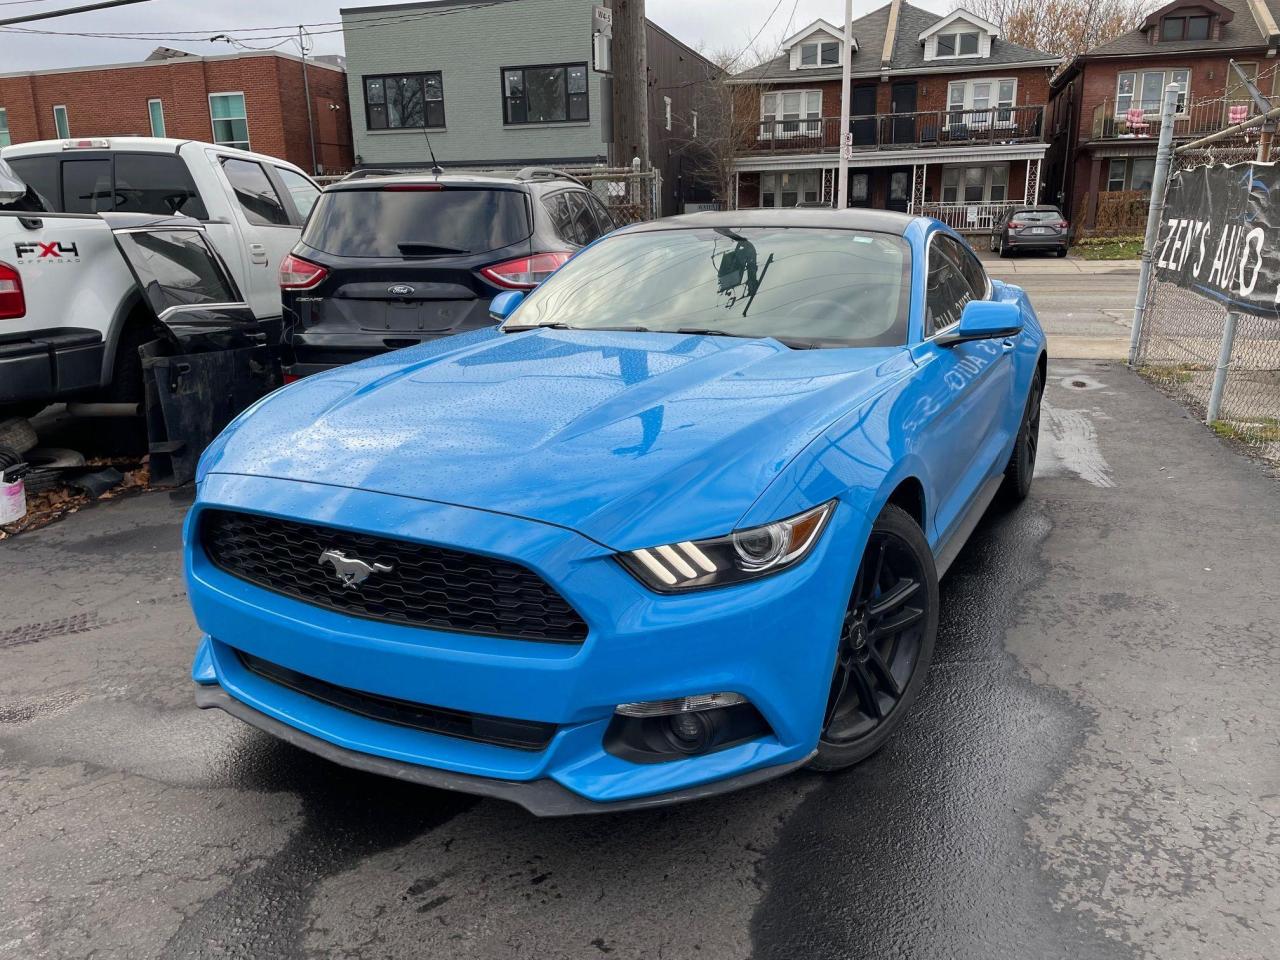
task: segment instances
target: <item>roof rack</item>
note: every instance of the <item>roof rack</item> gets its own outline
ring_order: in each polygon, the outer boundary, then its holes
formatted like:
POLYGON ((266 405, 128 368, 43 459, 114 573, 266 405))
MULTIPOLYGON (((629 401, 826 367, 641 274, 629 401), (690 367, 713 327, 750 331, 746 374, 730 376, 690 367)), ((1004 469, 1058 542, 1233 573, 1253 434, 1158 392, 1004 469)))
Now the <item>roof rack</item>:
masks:
POLYGON ((586 185, 581 179, 566 172, 550 168, 530 166, 520 169, 515 175, 515 179, 524 180, 547 179, 562 179, 569 180, 585 187, 586 185))
POLYGON ((403 171, 387 169, 368 168, 353 171, 341 179, 344 183, 346 181, 359 180, 374 177, 393 176, 402 175, 403 171))

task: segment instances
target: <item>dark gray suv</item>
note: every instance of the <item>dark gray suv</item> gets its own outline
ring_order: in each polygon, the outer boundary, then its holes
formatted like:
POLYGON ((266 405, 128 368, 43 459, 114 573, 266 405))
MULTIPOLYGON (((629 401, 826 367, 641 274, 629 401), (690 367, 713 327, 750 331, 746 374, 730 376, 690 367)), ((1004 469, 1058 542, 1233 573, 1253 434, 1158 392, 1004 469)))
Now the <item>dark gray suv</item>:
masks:
POLYGON ((285 380, 493 323, 487 308, 493 297, 506 290, 533 288, 582 247, 616 226, 604 204, 579 180, 553 170, 529 168, 509 178, 442 173, 358 176, 330 185, 322 193, 292 254, 280 264, 284 324, 285 380))

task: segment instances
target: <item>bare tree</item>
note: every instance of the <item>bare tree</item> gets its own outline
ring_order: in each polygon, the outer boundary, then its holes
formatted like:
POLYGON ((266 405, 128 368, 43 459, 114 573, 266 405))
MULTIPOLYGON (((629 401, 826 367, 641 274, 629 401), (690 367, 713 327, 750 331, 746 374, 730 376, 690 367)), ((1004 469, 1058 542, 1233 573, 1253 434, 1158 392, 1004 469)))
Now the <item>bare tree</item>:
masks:
POLYGON ((1160 0, 960 0, 954 8, 967 10, 1001 27, 1002 35, 1008 41, 1060 56, 1069 56, 1086 51, 1141 25, 1144 17, 1160 0))

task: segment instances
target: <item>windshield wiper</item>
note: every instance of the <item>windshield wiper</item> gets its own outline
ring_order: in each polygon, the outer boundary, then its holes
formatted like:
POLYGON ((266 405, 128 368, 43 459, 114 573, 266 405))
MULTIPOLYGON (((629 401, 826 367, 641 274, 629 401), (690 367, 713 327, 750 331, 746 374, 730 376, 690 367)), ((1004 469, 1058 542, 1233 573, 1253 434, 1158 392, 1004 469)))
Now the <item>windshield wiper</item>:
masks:
POLYGON ((678 328, 675 332, 679 334, 694 335, 722 336, 753 339, 758 339, 757 335, 742 333, 737 333, 721 329, 705 328, 678 328))
POLYGON ((471 251, 451 247, 421 242, 408 241, 396 243, 398 248, 403 254, 412 255, 431 256, 455 254, 466 254, 471 251))
POLYGON ((587 332, 652 332, 648 327, 634 325, 596 326, 574 326, 564 322, 507 326, 503 328, 504 332, 519 332, 536 329, 577 330, 587 332))

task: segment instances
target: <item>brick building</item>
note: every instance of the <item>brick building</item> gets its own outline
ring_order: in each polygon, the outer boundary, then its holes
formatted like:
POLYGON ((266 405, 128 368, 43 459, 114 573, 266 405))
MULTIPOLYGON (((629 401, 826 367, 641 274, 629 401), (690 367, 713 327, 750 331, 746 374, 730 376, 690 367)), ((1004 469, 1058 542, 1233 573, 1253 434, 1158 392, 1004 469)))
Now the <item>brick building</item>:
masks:
POLYGON ((1163 89, 1169 82, 1178 84, 1180 92, 1174 130, 1175 142, 1186 142, 1223 129, 1236 117, 1253 116, 1257 108, 1228 62, 1233 58, 1268 97, 1280 93, 1276 54, 1280 47, 1280 0, 1175 0, 1149 14, 1141 26, 1075 58, 1053 79, 1049 114, 1050 148, 1047 163, 1048 198, 1063 204, 1082 233, 1141 233, 1154 169, 1163 89))
MULTIPOLYGON (((160 47, 145 62, 0 74, 0 146, 37 140, 103 136, 156 135, 223 143, 286 159, 307 170, 311 169, 311 149, 301 58, 276 51, 202 57, 160 47)), ((346 171, 352 167, 351 128, 345 71, 331 63, 308 61, 307 70, 311 96, 317 163, 323 171, 346 171)))
MULTIPOLYGON (((1014 202, 1037 201, 1044 152, 1043 121, 1051 73, 1061 64, 1057 57, 1002 40, 998 27, 961 8, 943 16, 894 0, 853 22, 849 204, 921 213, 937 217, 965 232, 988 232, 994 220, 1014 202)), ((744 107, 759 114, 741 134, 742 148, 735 161, 738 206, 793 206, 799 202, 834 202, 840 141, 842 28, 820 19, 786 40, 777 59, 737 74, 732 81, 752 91, 744 107)))

